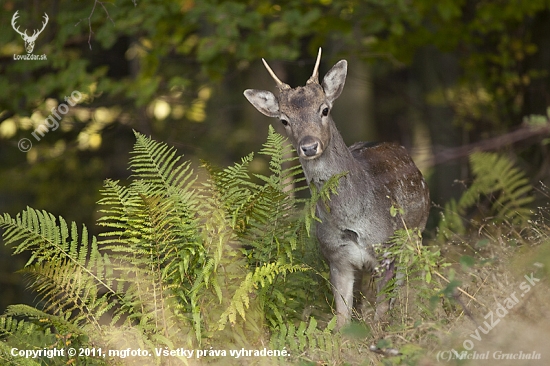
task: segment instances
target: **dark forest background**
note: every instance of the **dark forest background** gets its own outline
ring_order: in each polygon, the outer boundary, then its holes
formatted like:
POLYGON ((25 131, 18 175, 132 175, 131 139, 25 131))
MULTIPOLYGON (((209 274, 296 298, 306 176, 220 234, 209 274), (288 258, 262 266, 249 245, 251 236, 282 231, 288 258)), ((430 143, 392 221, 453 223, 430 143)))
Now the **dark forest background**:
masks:
MULTIPOLYGON (((323 47, 321 76, 339 59, 349 60, 347 85, 334 110, 334 118, 348 145, 359 140, 396 141, 407 147, 428 180, 434 205, 430 226, 435 228, 439 210, 449 199, 459 196, 469 182, 468 153, 475 150, 497 150, 507 153, 528 175, 535 187, 550 183, 550 171, 548 107, 550 103, 550 1, 413 0, 227 1, 206 0, 20 1, 3 0, 0 9, 0 211, 14 215, 29 205, 86 225, 95 234, 99 193, 104 179, 128 180, 127 160, 135 140, 133 129, 176 147, 187 158, 226 167, 252 151, 257 152, 266 138, 268 125, 272 121, 258 113, 243 97, 244 88, 276 89, 260 61, 267 59, 281 79, 293 86, 304 85, 312 70, 318 47, 323 47), (22 38, 11 28, 12 17, 17 10, 19 30, 41 29, 45 12, 50 20, 37 39, 33 54, 46 56, 48 60, 36 61, 15 60, 13 56, 27 54, 22 38), (31 134, 75 90, 83 96, 61 119, 58 127, 37 141, 31 134), (32 141, 32 149, 24 153, 17 147, 23 137, 32 141)), ((12 256, 9 248, 0 247, 0 313, 9 304, 33 300, 16 271, 26 259, 12 256)), ((250 167, 259 173, 267 169, 267 158, 257 157, 250 167)))

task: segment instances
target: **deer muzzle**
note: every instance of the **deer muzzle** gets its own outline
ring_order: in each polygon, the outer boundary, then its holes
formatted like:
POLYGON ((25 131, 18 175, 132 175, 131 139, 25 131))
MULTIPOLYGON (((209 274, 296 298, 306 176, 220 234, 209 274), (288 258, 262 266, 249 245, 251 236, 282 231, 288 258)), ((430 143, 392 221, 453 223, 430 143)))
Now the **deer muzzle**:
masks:
POLYGON ((318 157, 322 153, 322 149, 320 141, 312 136, 306 136, 300 140, 299 147, 298 151, 300 156, 307 159, 312 159, 318 157))

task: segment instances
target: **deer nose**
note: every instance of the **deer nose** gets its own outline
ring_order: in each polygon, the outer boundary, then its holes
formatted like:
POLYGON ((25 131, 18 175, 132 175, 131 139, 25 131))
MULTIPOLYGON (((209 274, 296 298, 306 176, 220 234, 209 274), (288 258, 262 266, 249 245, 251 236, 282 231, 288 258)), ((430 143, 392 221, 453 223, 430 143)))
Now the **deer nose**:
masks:
POLYGON ((307 157, 311 157, 317 155, 318 151, 319 144, 317 140, 316 142, 313 137, 309 136, 307 136, 301 141, 300 148, 303 154, 307 157))

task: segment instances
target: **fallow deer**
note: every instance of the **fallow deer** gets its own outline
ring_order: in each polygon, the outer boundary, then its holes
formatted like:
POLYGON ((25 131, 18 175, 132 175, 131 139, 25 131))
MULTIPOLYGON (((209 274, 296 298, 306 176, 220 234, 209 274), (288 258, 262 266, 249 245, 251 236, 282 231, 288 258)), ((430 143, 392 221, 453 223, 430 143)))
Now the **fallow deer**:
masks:
MULTIPOLYGON (((327 209, 324 203, 319 202, 316 207, 316 214, 322 221, 316 225, 316 233, 322 253, 328 262, 330 269, 330 276, 336 308, 338 328, 350 321, 353 303, 354 283, 358 276, 367 272, 372 273, 378 264, 373 245, 386 243, 397 229, 405 227, 424 229, 430 207, 428 187, 423 177, 404 147, 394 143, 373 143, 359 142, 347 147, 336 127, 330 113, 334 103, 343 90, 347 72, 347 60, 341 60, 331 68, 319 85, 319 66, 322 52, 320 48, 313 73, 304 87, 292 88, 277 77, 265 60, 261 60, 276 83, 280 93, 276 96, 268 91, 248 89, 243 93, 249 102, 264 115, 280 119, 290 140, 297 152, 308 184, 314 184, 319 191, 325 182, 335 174, 346 173, 339 180, 336 195, 331 196, 327 209), (402 215, 390 215, 391 206, 399 208, 402 215)), ((382 276, 387 279, 393 273, 393 268, 388 268, 382 276)))

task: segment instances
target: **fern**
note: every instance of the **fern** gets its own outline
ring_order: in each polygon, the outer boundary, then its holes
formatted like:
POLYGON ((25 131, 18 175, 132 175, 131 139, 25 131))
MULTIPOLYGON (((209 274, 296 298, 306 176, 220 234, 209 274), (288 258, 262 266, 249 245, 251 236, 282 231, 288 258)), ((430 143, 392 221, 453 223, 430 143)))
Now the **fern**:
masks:
MULTIPOLYGON (((247 320, 245 312, 249 305, 249 294, 255 290, 260 286, 263 288, 273 284, 276 278, 281 275, 284 277, 287 273, 291 273, 297 271, 307 271, 306 267, 295 265, 286 265, 278 263, 270 263, 256 268, 253 273, 249 272, 244 280, 236 291, 229 306, 220 317, 219 324, 220 329, 224 328, 228 321, 234 325, 237 319, 237 313, 241 316, 243 320, 247 320)), ((277 312, 277 318, 282 322, 282 316, 277 312)))
MULTIPOLYGON (((182 313, 193 313, 197 306, 190 294, 193 283, 199 276, 192 275, 191 281, 186 281, 197 266, 208 269, 204 254, 205 250, 199 238, 196 214, 200 198, 196 193, 193 184, 196 179, 188 162, 178 165, 180 158, 174 149, 136 133, 136 142, 130 167, 134 172, 134 180, 129 187, 122 187, 118 182, 106 181, 103 193, 104 197, 98 202, 105 207, 102 211, 105 215, 100 219, 99 224, 112 229, 104 234, 103 249, 114 254, 119 267, 130 280, 122 287, 132 307, 122 307, 112 320, 119 320, 125 312, 127 321, 139 321, 144 331, 152 337, 160 337, 158 329, 162 329, 165 337, 169 334, 177 334, 180 330, 178 325, 186 320, 182 318, 178 319, 169 308, 171 304, 182 313)), ((200 339, 200 322, 194 322, 196 337, 200 339)))
POLYGON ((275 132, 270 125, 267 141, 259 153, 271 157, 269 164, 270 172, 269 176, 258 174, 254 176, 265 184, 253 187, 250 197, 245 201, 245 212, 248 218, 247 228, 240 235, 244 244, 255 249, 250 254, 257 264, 276 261, 282 255, 292 258, 290 254, 296 247, 297 239, 295 234, 298 229, 295 215, 297 202, 293 195, 306 187, 295 187, 305 178, 296 176, 301 172, 299 165, 295 165, 296 157, 284 157, 291 154, 292 146, 285 138, 275 132), (282 167, 288 163, 288 168, 282 167))
POLYGON ((28 208, 14 219, 7 215, 0 217, 0 225, 5 229, 4 240, 6 244, 15 244, 14 253, 21 253, 29 250, 32 254, 26 264, 23 272, 33 279, 31 286, 49 302, 48 309, 54 309, 59 316, 69 317, 77 307, 79 316, 73 318, 76 323, 92 325, 96 331, 100 330, 98 318, 113 306, 107 302, 109 295, 115 295, 115 291, 108 282, 103 281, 103 273, 98 273, 95 269, 105 270, 109 265, 105 263, 98 249, 98 244, 96 238, 92 236, 91 245, 88 241, 87 228, 83 227, 80 241, 76 224, 72 222, 70 233, 66 222, 62 217, 57 220, 51 214, 28 208), (98 285, 107 290, 107 295, 102 297, 97 296, 98 285))
POLYGON ((10 316, 5 315, 0 317, 0 337, 8 341, 0 342, 0 360, 3 365, 40 366, 42 361, 29 358, 25 358, 17 356, 13 356, 11 352, 13 348, 24 349, 45 348, 50 345, 55 344, 55 337, 48 329, 44 329, 31 322, 20 320, 10 316))
POLYGON ((446 204, 444 209, 439 227, 439 238, 447 239, 457 234, 462 236, 466 230, 462 217, 466 216, 469 209, 475 206, 483 210, 482 199, 488 198, 490 205, 489 211, 482 213, 482 217, 491 217, 494 222, 498 223, 507 222, 513 225, 523 226, 527 224, 531 216, 531 210, 528 205, 533 202, 532 187, 525 175, 521 170, 517 168, 509 158, 493 153, 477 152, 470 155, 470 164, 474 177, 473 184, 466 190, 458 201, 452 200, 446 204))
POLYGON ((217 169, 206 162, 203 162, 203 165, 211 175, 216 190, 220 195, 220 200, 224 205, 230 217, 231 223, 231 227, 238 232, 244 231, 248 222, 247 202, 249 201, 253 191, 257 189, 257 185, 249 181, 250 177, 248 173, 248 167, 253 158, 253 154, 249 154, 248 156, 244 157, 240 163, 222 170, 217 169))
POLYGON ((509 220, 515 224, 521 224, 526 222, 530 216, 530 210, 526 206, 534 200, 534 196, 526 195, 532 191, 532 187, 522 171, 515 167, 508 158, 492 153, 477 152, 470 156, 470 160, 473 172, 476 178, 471 186, 460 199, 459 203, 459 207, 469 207, 476 203, 480 195, 488 195, 496 193, 500 193, 493 202, 491 207, 492 213, 496 215, 496 219, 500 221, 509 220))
MULTIPOLYGON (((250 154, 231 167, 220 170, 203 163, 209 175, 199 183, 190 163, 181 160, 175 149, 136 133, 136 141, 129 166, 132 173, 129 184, 107 179, 101 192, 99 225, 107 229, 98 238, 88 235, 88 229, 29 207, 14 218, 6 214, 0 216, 4 242, 13 247, 15 253, 29 253, 30 257, 23 271, 40 300, 37 307, 13 305, 0 320, 0 339, 13 344, 23 341, 25 332, 35 332, 37 338, 29 341, 34 345, 67 342, 116 348, 137 346, 151 350, 156 347, 176 348, 184 339, 188 348, 218 342, 226 348, 233 344, 243 346, 266 335, 265 325, 275 330, 296 319, 306 303, 324 298, 330 289, 324 273, 309 271, 313 267, 326 269, 307 230, 301 207, 307 200, 295 198, 295 193, 308 188, 300 184, 304 179, 295 157, 289 157, 292 149, 287 140, 270 128, 268 138, 259 154, 270 157, 268 174, 249 175, 248 167, 254 156, 250 154)), ((311 335, 319 331, 310 322, 311 335)), ((299 340, 308 332, 296 333, 299 340)), ((154 362, 164 363, 162 356, 154 362)))
POLYGON ((150 139, 136 132, 136 142, 132 154, 134 155, 130 160, 130 166, 133 172, 136 180, 146 183, 146 193, 151 196, 161 195, 176 196, 179 198, 185 198, 189 189, 196 179, 192 173, 189 162, 177 165, 182 156, 176 156, 177 153, 175 149, 163 144, 150 139))
MULTIPOLYGON (((0 364, 5 365, 64 365, 78 362, 79 356, 69 356, 66 352, 64 357, 58 353, 52 358, 54 350, 60 350, 70 346, 77 349, 86 344, 85 330, 76 326, 69 321, 58 316, 52 315, 26 305, 13 305, 8 307, 6 313, 0 317, 0 336, 4 341, 0 343, 0 364), (27 351, 26 350, 34 351, 37 358, 33 359, 19 356, 17 350, 27 351), (11 356, 14 349, 16 356, 11 356), (22 316, 27 318, 22 320, 22 316)), ((105 365, 103 358, 94 358, 94 365, 105 365)))
MULTIPOLYGON (((438 246, 427 246, 422 244, 422 236, 419 229, 401 229, 396 231, 387 244, 375 247, 378 258, 382 258, 381 265, 387 265, 393 261, 394 265, 395 276, 385 284, 384 288, 377 295, 385 298, 381 305, 390 304, 398 304, 382 315, 385 321, 390 321, 393 331, 403 331, 407 333, 407 340, 414 340, 417 336, 421 337, 433 327, 437 329, 439 319, 446 319, 441 307, 435 306, 439 303, 448 307, 454 300, 454 291, 445 291, 449 289, 448 282, 443 271, 451 264, 442 256, 438 246)), ((392 346, 377 345, 376 350, 392 346)), ((455 289, 457 284, 453 283, 455 289)), ((379 276, 379 280, 384 278, 379 276)))
POLYGON ((330 212, 330 207, 328 203, 331 199, 332 195, 338 194, 337 188, 338 188, 340 178, 345 177, 349 172, 341 172, 343 173, 336 174, 332 176, 325 182, 319 191, 314 183, 310 183, 310 188, 312 195, 311 199, 306 204, 306 214, 304 218, 306 229, 309 235, 311 229, 312 223, 316 221, 321 223, 321 221, 316 215, 316 209, 320 201, 324 209, 328 212, 330 212))
MULTIPOLYGON (((270 344, 273 349, 284 349, 298 361, 300 357, 296 355, 308 354, 310 358, 309 361, 315 360, 319 363, 338 363, 342 350, 346 347, 345 343, 340 334, 333 334, 336 324, 336 317, 333 317, 327 325, 321 330, 317 321, 314 317, 310 317, 309 322, 300 321, 297 327, 293 322, 287 325, 281 324, 278 330, 274 332, 271 338, 270 344)), ((281 356, 280 361, 284 363, 288 363, 288 358, 281 356)))
POLYGON ((0 224, 6 230, 3 236, 6 245, 18 243, 14 248, 14 255, 30 250, 33 254, 25 266, 35 263, 39 264, 46 260, 67 260, 75 265, 84 269, 88 255, 95 261, 99 256, 96 239, 92 238, 91 249, 87 241, 87 228, 83 225, 82 234, 82 241, 80 242, 76 223, 72 222, 70 234, 66 221, 60 217, 58 222, 54 216, 46 212, 28 208, 13 219, 7 213, 0 217, 0 224))
POLYGON ((295 178, 301 174, 301 166, 297 164, 298 158, 293 155, 293 148, 288 139, 275 132, 274 128, 270 124, 269 128, 267 141, 263 146, 259 153, 270 157, 269 167, 271 172, 270 178, 260 175, 255 176, 272 186, 277 190, 292 193, 305 189, 305 187, 299 188, 293 188, 299 183, 305 180, 305 177, 295 178), (290 166, 285 168, 286 163, 290 166))

